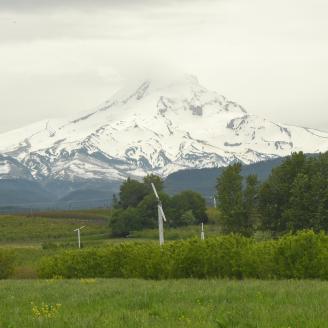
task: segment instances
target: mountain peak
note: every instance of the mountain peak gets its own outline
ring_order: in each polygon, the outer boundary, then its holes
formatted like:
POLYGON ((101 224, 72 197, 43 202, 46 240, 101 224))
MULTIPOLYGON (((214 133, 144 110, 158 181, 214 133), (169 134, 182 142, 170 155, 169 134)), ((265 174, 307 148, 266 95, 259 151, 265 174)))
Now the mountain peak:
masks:
POLYGON ((173 76, 161 75, 157 75, 150 77, 141 79, 139 82, 132 81, 127 81, 126 84, 111 98, 133 98, 134 95, 136 95, 138 100, 140 100, 142 95, 156 91, 166 89, 182 86, 189 88, 193 86, 200 86, 198 79, 196 76, 188 74, 176 74, 173 76))
POLYGON ((165 176, 175 171, 188 168, 221 167, 237 160, 246 163, 252 163, 263 160, 287 155, 294 151, 301 151, 314 153, 328 150, 328 134, 309 129, 279 124, 249 114, 238 104, 229 100, 215 91, 211 91, 200 85, 196 76, 176 74, 172 76, 157 76, 145 79, 137 83, 131 81, 95 111, 75 119, 62 122, 47 121, 0 136, 0 152, 3 156, 0 172, 0 179, 16 172, 26 175, 30 174, 35 179, 96 179, 119 180, 129 176, 139 177, 151 173, 165 176))

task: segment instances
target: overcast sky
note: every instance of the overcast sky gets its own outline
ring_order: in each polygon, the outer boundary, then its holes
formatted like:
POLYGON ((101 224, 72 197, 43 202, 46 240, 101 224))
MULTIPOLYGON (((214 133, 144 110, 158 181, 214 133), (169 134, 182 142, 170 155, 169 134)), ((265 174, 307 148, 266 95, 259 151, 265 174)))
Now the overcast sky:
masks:
POLYGON ((196 75, 202 84, 240 103, 247 111, 279 122, 312 127, 328 130, 328 0, 138 0, 0 0, 0 132, 22 126, 28 123, 50 117, 59 117, 93 108, 106 99, 126 81, 149 75, 162 69, 168 72, 179 71, 196 75))

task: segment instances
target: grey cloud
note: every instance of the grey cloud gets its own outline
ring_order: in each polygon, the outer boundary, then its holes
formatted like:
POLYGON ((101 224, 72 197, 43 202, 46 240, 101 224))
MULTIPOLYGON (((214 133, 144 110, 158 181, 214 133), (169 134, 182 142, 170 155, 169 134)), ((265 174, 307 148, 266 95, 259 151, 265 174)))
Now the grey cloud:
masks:
POLYGON ((203 0, 0 0, 0 108, 5 114, 0 123, 0 131, 16 127, 41 118, 87 109, 107 98, 121 83, 112 81, 113 71, 127 80, 135 80, 140 75, 157 68, 167 73, 167 66, 197 75, 204 85, 240 103, 250 112, 275 121, 328 129, 328 96, 326 91, 328 83, 328 0, 203 0))
POLYGON ((147 6, 148 7, 154 7, 172 4, 172 3, 193 2, 198 2, 201 0, 0 0, 0 10, 10 11, 17 12, 25 11, 46 10, 70 9, 77 10, 81 10, 89 8, 99 9, 106 8, 121 9, 128 8, 135 8, 147 6))
MULTIPOLYGON (((15 7, 17 12, 1 11, 4 3, 0 0, 0 43, 9 43, 59 39, 92 40, 97 39, 129 41, 138 40, 145 40, 153 35, 160 37, 189 31, 190 27, 196 28, 205 21, 209 23, 215 19, 209 9, 204 12, 188 10, 188 4, 181 9, 181 5, 177 10, 176 6, 169 6, 166 0, 166 7, 152 7, 153 5, 137 10, 131 8, 123 9, 122 4, 118 5, 112 1, 96 0, 89 2, 85 0, 80 1, 76 11, 68 10, 57 10, 63 6, 73 6, 76 2, 75 0, 59 1, 51 7, 51 2, 47 8, 45 4, 38 6, 35 5, 42 1, 36 0, 27 3, 35 6, 41 10, 20 11, 14 6, 15 0, 13 0, 12 11, 15 7), (87 10, 85 6, 94 6, 95 11, 87 10), (102 2, 105 6, 99 6, 102 2), (113 7, 108 6, 113 3, 113 7)), ((133 5, 151 3, 147 0, 135 0, 133 5)), ((123 4, 128 4, 130 0, 123 0, 123 4)), ((161 0, 156 2, 157 6, 162 2, 161 0)))

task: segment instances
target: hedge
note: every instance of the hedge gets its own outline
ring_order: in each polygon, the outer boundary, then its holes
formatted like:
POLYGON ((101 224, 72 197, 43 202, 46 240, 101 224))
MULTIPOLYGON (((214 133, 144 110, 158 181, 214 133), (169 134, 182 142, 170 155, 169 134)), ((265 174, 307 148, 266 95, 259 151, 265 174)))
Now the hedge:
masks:
POLYGON ((167 243, 160 247, 156 242, 144 243, 126 243, 110 245, 103 248, 96 248, 65 251, 55 256, 43 258, 39 266, 38 271, 40 278, 48 278, 59 276, 66 278, 88 278, 92 277, 113 278, 173 279, 184 278, 231 278, 240 279, 247 278, 270 279, 328 279, 328 236, 323 233, 316 234, 312 231, 303 231, 293 235, 287 235, 279 239, 258 242, 253 239, 235 235, 221 236, 204 240, 192 239, 167 243))

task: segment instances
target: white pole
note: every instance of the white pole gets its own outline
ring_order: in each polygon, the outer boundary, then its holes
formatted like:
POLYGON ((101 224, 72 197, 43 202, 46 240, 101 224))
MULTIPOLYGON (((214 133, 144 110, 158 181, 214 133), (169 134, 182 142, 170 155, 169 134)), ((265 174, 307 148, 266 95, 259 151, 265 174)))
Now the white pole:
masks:
POLYGON ((159 234, 159 241, 160 245, 163 245, 164 243, 164 236, 163 221, 162 214, 160 209, 160 205, 158 205, 158 218, 159 234))
POLYGON ((78 247, 80 250, 81 246, 80 235, 80 229, 77 230, 78 238, 78 247))
POLYGON ((202 221, 201 226, 201 240, 204 240, 205 238, 204 229, 204 225, 202 221))
POLYGON ((213 196, 213 200, 214 208, 217 208, 216 198, 217 197, 213 196))
POLYGON ((78 248, 81 248, 81 244, 80 231, 82 229, 86 227, 84 226, 81 227, 76 229, 75 228, 74 233, 76 231, 77 232, 78 242, 78 248))

